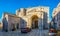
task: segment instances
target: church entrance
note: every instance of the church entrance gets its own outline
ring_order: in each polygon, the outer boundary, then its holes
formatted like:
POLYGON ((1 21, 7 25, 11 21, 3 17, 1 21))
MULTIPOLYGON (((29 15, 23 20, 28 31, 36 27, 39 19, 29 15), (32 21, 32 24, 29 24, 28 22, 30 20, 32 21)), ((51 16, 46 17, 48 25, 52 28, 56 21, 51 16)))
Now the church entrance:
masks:
POLYGON ((38 28, 38 18, 35 14, 33 17, 32 15, 32 28, 34 29, 38 28))

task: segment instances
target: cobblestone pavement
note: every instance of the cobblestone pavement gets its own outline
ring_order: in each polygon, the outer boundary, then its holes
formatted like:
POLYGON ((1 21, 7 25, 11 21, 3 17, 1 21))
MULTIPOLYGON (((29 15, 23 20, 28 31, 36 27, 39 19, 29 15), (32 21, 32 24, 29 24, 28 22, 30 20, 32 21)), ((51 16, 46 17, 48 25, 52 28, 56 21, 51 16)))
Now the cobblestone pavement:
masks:
POLYGON ((7 32, 0 32, 0 36, 48 36, 48 30, 44 30, 34 29, 30 32, 26 33, 22 33, 19 31, 7 32))

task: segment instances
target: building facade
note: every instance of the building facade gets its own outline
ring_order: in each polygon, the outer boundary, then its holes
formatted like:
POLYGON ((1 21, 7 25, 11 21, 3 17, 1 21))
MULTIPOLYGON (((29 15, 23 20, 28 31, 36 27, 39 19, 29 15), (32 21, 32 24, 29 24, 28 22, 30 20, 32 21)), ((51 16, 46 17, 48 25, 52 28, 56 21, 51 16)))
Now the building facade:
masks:
POLYGON ((52 19, 54 24, 56 25, 56 29, 60 29, 60 2, 56 8, 54 8, 52 15, 53 19, 52 19))
POLYGON ((5 13, 4 12, 2 21, 3 25, 3 28, 2 26, 3 30, 7 30, 6 29, 10 31, 13 31, 15 28, 15 30, 19 28, 20 24, 19 20, 20 22, 20 17, 17 17, 15 14, 5 13), (18 26, 17 27, 17 25, 18 25, 18 26))
MULTIPOLYGON (((48 27, 49 15, 49 7, 41 6, 38 7, 27 8, 23 8, 16 10, 16 14, 15 15, 13 14, 8 14, 4 13, 3 15, 3 19, 5 18, 7 21, 6 22, 8 23, 6 23, 8 26, 7 30, 8 28, 8 30, 12 30, 13 27, 17 27, 18 26, 14 26, 18 24, 19 26, 19 28, 23 28, 28 27, 28 28, 32 28, 36 29, 34 28, 43 29, 47 29, 48 27)), ((3 21, 5 25, 5 21, 3 20, 3 21)), ((16 28, 16 29, 17 29, 18 28, 16 28)))

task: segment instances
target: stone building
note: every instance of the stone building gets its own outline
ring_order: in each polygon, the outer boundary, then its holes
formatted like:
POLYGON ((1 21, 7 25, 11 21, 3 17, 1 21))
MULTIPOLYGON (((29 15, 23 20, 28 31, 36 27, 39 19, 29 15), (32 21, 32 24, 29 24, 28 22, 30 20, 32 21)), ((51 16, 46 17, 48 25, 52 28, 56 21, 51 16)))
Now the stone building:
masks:
POLYGON ((19 28, 20 24, 20 17, 16 16, 15 14, 5 13, 4 12, 2 21, 3 25, 3 28, 2 26, 3 30, 4 30, 8 31, 6 30, 13 31, 14 28, 15 30, 19 28), (17 27, 17 25, 18 25, 18 26, 17 27))
MULTIPOLYGON (((24 27, 33 28, 35 29, 36 28, 43 29, 47 29, 48 27, 49 15, 49 7, 42 6, 38 6, 38 7, 24 8, 21 8, 17 10, 16 9, 16 14, 15 15, 13 14, 4 14, 6 13, 2 14, 5 15, 2 17, 5 17, 7 21, 8 26, 8 30, 11 30, 12 28, 16 23, 17 26, 17 22, 19 24, 19 28, 26 28, 24 27), (14 24, 14 25, 13 25, 13 24, 14 24)), ((5 21, 4 20, 4 22, 5 22, 5 21)))
POLYGON ((3 25, 2 24, 0 21, 0 30, 1 30, 3 25))
POLYGON ((52 15, 53 19, 51 20, 53 20, 53 24, 57 25, 55 27, 56 29, 60 29, 60 2, 55 9, 54 7, 54 9, 52 15))

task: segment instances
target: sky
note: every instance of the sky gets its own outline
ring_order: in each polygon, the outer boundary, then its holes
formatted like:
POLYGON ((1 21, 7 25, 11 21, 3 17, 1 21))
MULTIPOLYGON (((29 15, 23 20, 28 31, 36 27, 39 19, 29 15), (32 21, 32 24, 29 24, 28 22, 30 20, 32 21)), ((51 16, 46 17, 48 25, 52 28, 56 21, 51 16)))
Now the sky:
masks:
POLYGON ((13 13, 11 14, 16 14, 16 10, 22 8, 26 8, 33 7, 42 6, 46 6, 50 7, 49 16, 50 14, 50 21, 52 19, 51 16, 52 16, 52 12, 55 7, 57 7, 57 6, 60 1, 60 0, 0 0, 0 21, 2 21, 2 15, 4 12, 13 13))

